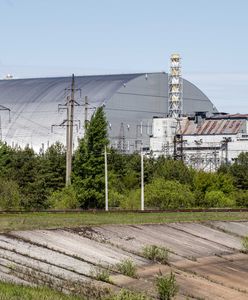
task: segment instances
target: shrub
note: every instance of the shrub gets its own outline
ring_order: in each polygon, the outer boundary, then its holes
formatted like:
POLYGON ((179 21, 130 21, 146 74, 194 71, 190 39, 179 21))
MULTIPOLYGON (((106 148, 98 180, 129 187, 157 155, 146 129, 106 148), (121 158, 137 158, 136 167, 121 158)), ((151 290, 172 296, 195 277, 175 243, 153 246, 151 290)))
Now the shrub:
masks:
POLYGON ((159 157, 156 164, 154 177, 157 178, 162 178, 166 181, 171 180, 180 182, 182 184, 188 184, 192 185, 193 180, 194 170, 188 167, 180 160, 175 160, 168 158, 170 159, 163 157, 159 157))
POLYGON ((118 271, 124 275, 131 277, 137 277, 136 274, 137 270, 136 266, 132 260, 130 259, 125 259, 116 265, 118 271))
POLYGON ((96 280, 98 280, 104 282, 111 283, 109 271, 105 269, 99 268, 96 269, 91 272, 91 275, 96 278, 96 280))
POLYGON ((109 207, 119 207, 121 203, 124 203, 125 201, 125 196, 121 194, 116 191, 111 189, 109 192, 109 207))
POLYGON ((122 289, 119 293, 111 297, 106 298, 106 300, 152 300, 145 295, 140 293, 138 293, 132 292, 128 290, 124 289, 122 289))
POLYGON ((168 262, 168 250, 167 248, 154 245, 148 245, 143 248, 143 253, 144 257, 155 262, 159 262, 163 264, 167 264, 168 262))
POLYGON ((76 193, 73 188, 73 186, 68 186, 70 187, 66 187, 61 190, 55 192, 50 196, 49 200, 48 200, 51 206, 52 207, 58 209, 74 209, 79 207, 79 203, 77 199, 76 193))
POLYGON ((222 191, 208 191, 210 192, 206 192, 205 196, 204 203, 203 203, 205 207, 230 207, 234 206, 235 202, 229 195, 229 197, 225 195, 222 191))
POLYGON ((140 189, 136 190, 131 190, 127 196, 122 198, 122 200, 120 204, 121 208, 131 210, 136 210, 140 209, 141 205, 141 198, 140 189))
POLYGON ((208 173, 201 171, 197 172, 196 171, 193 182, 193 187, 197 206, 206 206, 205 197, 206 193, 212 191, 220 191, 224 193, 226 195, 230 195, 234 190, 233 178, 230 174, 214 173, 208 173))
POLYGON ((158 299, 161 300, 171 300, 176 295, 178 291, 178 287, 176 283, 175 275, 171 272, 170 275, 162 275, 162 273, 160 273, 156 280, 156 285, 158 293, 158 299))
POLYGON ((242 238, 242 242, 243 250, 246 252, 248 252, 248 236, 246 236, 242 238))
POLYGON ((19 208, 20 206, 21 200, 21 196, 19 190, 18 184, 15 182, 11 180, 8 180, 8 181, 1 178, 0 181, 0 209, 3 210, 14 210, 19 208))
POLYGON ((236 201, 236 205, 242 207, 248 207, 248 191, 238 191, 238 192, 234 194, 234 197, 236 201))
POLYGON ((172 208, 187 207, 191 207, 194 203, 194 196, 187 185, 182 184, 177 181, 166 181, 161 178, 157 178, 150 184, 145 187, 145 197, 146 205, 152 207, 157 207, 161 209, 172 208))

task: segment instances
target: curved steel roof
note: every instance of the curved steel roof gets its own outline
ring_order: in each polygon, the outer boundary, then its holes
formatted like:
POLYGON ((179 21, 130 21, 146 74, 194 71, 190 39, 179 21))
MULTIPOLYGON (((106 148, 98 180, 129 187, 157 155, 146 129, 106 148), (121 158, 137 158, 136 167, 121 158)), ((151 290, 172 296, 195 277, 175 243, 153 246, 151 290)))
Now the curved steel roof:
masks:
MULTIPOLYGON (((65 112, 58 113, 58 104, 65 104, 66 98, 66 94, 65 89, 70 88, 71 82, 71 77, 58 77, 56 78, 42 78, 22 79, 0 80, 0 99, 1 133, 3 140, 12 145, 16 143, 22 146, 30 144, 37 150, 42 144, 48 141, 53 142, 56 140, 65 141, 65 133, 63 129, 56 128, 55 132, 51 134, 51 125, 59 125, 65 117, 65 112), (11 109, 11 123, 8 122, 8 115, 6 111, 1 111, 1 106, 11 109)), ((96 107, 101 105, 113 97, 114 94, 129 82, 141 76, 145 76, 145 72, 136 74, 105 75, 89 76, 75 76, 75 87, 81 90, 81 96, 78 91, 75 98, 81 98, 80 103, 82 103, 84 96, 88 95, 90 107, 96 107)), ((194 99, 211 102, 200 90, 189 82, 184 80, 186 94, 189 99, 187 100, 188 104, 187 106, 191 108, 191 104, 194 99)), ((80 113, 75 112, 75 118, 83 120, 82 109, 80 113)), ((156 73, 161 74, 167 78, 167 73, 156 73)), ((165 85, 165 94, 167 89, 165 85)), ((166 82, 162 83, 166 85, 166 82)))

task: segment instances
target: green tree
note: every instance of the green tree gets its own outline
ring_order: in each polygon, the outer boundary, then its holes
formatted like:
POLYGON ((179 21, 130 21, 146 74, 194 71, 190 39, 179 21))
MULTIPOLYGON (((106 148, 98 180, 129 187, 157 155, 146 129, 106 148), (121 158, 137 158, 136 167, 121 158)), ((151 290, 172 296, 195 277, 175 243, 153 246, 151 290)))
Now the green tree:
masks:
POLYGON ((108 144, 107 133, 107 123, 103 108, 104 107, 99 107, 96 111, 91 120, 86 131, 85 136, 80 142, 78 150, 76 152, 73 167, 73 182, 81 207, 86 208, 95 207, 100 208, 104 206, 104 147, 108 144))
POLYGON ((198 206, 209 206, 209 205, 206 201, 205 195, 207 192, 214 191, 218 191, 222 192, 226 196, 230 196, 234 191, 233 177, 229 174, 215 173, 207 173, 203 171, 200 171, 195 173, 193 180, 193 189, 195 194, 196 204, 198 206))
POLYGON ((64 145, 59 142, 56 142, 56 143, 50 146, 46 151, 44 155, 41 155, 40 160, 41 164, 40 165, 40 177, 44 177, 46 181, 46 187, 52 191, 63 188, 65 184, 66 164, 66 150, 64 146, 64 145))
POLYGON ((161 156, 158 159, 155 166, 154 177, 157 178, 162 178, 166 180, 176 180, 183 184, 192 184, 193 180, 194 171, 190 168, 185 165, 181 160, 174 160, 170 158, 166 158, 161 156))
POLYGON ((20 207, 21 201, 21 197, 18 185, 17 184, 17 183, 11 180, 7 180, 2 178, 0 178, 0 209, 3 210, 12 210, 19 209, 20 207))
POLYGON ((233 196, 236 202, 236 205, 242 207, 248 207, 248 190, 240 190, 236 191, 233 195, 233 196))
POLYGON ((230 167, 230 172, 232 175, 234 179, 235 186, 240 189, 244 190, 248 190, 248 152, 242 153, 240 153, 240 154, 235 161, 230 167))

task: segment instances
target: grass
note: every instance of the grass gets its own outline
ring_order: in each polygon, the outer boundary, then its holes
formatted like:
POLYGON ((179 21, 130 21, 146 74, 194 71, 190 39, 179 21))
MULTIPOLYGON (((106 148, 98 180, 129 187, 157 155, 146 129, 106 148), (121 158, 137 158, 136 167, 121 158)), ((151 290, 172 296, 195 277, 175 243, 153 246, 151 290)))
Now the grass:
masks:
POLYGON ((141 213, 133 212, 89 212, 67 213, 53 213, 44 212, 40 213, 5 214, 0 214, 0 232, 4 232, 12 230, 23 230, 57 228, 70 227, 74 227, 86 225, 122 224, 141 224, 178 222, 191 221, 205 221, 216 220, 229 221, 248 220, 248 212, 195 212, 197 213, 187 212, 182 213, 172 212, 141 213))
POLYGON ((244 252, 248 253, 248 236, 246 236, 242 238, 242 244, 244 252))
POLYGON ((96 269, 94 269, 91 273, 91 275, 96 278, 96 280, 108 283, 112 283, 111 278, 110 280, 110 275, 109 270, 105 269, 101 269, 100 267, 96 269))
POLYGON ((175 275, 172 273, 169 274, 171 275, 165 275, 159 274, 159 275, 156 280, 156 285, 158 293, 158 299, 161 300, 170 300, 174 298, 178 291, 178 287, 176 283, 175 275))
POLYGON ((130 259, 125 259, 116 265, 117 270, 122 274, 127 276, 135 278, 137 277, 136 272, 137 272, 137 268, 133 261, 130 259))
POLYGON ((163 264, 168 264, 168 260, 169 254, 168 249, 164 247, 153 245, 148 245, 144 247, 142 253, 144 257, 155 262, 159 262, 163 264))
POLYGON ((79 300, 84 298, 70 295, 66 295, 62 293, 54 291, 45 287, 29 287, 21 285, 18 285, 10 283, 6 283, 0 282, 0 300, 29 300, 33 299, 46 300, 79 300))
POLYGON ((106 300, 152 300, 151 298, 143 294, 139 293, 132 292, 125 289, 122 289, 119 293, 113 296, 106 298, 106 300))

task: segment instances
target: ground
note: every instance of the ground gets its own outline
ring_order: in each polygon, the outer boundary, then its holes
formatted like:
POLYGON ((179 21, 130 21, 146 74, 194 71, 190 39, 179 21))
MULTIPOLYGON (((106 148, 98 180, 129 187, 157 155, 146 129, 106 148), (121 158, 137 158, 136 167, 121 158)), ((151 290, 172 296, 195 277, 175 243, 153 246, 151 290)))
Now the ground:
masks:
MULTIPOLYGON (((65 291, 72 291, 82 293, 90 293, 94 290, 93 298, 98 296, 98 289, 102 294, 109 289, 116 293, 122 288, 148 293, 152 298, 157 296, 154 282, 158 273, 168 274, 172 271, 176 275, 176 279, 179 286, 179 292, 176 299, 248 299, 248 288, 247 284, 248 270, 248 255, 242 251, 242 237, 248 235, 248 221, 242 221, 175 222, 164 224, 104 225, 69 227, 61 229, 51 229, 8 231, 0 234, 0 280, 26 284, 39 284, 43 283, 65 291), (169 265, 163 265, 149 261, 142 256, 142 248, 148 245, 166 246, 169 250, 169 265), (131 278, 114 271, 114 266, 122 260, 129 257, 137 266, 137 278, 131 278), (104 283, 94 278, 98 269, 110 269, 110 283, 104 283), (78 290, 79 285, 82 289, 78 290)), ((18 226, 16 223, 11 226, 18 226)), ((158 219, 162 217, 158 214, 158 219)))

